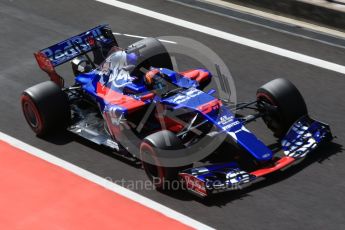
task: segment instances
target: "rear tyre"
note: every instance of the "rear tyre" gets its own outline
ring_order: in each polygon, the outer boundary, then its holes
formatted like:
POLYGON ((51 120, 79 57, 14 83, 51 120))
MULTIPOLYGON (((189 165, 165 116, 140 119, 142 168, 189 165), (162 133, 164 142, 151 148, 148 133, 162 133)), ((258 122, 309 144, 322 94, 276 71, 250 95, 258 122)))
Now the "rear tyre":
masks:
POLYGON ((47 134, 55 131, 62 130, 67 127, 67 125, 70 119, 70 110, 67 96, 53 81, 47 81, 42 83, 38 84, 27 89, 22 93, 21 100, 22 110, 26 120, 29 125, 34 132, 39 136, 43 136, 47 134))
POLYGON ((192 167, 192 164, 184 166, 176 167, 168 167, 162 166, 160 161, 158 155, 162 155, 160 151, 165 150, 174 150, 181 149, 185 148, 181 141, 177 138, 175 134, 167 130, 163 130, 150 135, 146 137, 143 141, 140 146, 140 155, 142 162, 143 167, 147 176, 153 183, 156 189, 163 190, 169 190, 172 186, 172 184, 175 180, 178 184, 178 173, 181 171, 192 167), (169 145, 166 143, 170 143, 169 145))
POLYGON ((141 68, 148 70, 152 67, 161 68, 173 69, 173 66, 170 57, 169 53, 159 40, 155 38, 145 38, 129 46, 126 50, 130 50, 134 49, 133 53, 139 54, 137 65, 133 72, 133 75, 143 74, 141 68))
POLYGON ((276 108, 273 110, 265 110, 265 106, 263 106, 263 109, 266 114, 263 119, 266 124, 273 132, 276 137, 280 138, 284 136, 293 123, 303 116, 308 114, 307 108, 304 100, 301 94, 295 86, 289 81, 280 77, 279 79, 275 79, 267 83, 259 88, 256 95, 259 103, 261 102, 261 106, 267 104, 276 108))

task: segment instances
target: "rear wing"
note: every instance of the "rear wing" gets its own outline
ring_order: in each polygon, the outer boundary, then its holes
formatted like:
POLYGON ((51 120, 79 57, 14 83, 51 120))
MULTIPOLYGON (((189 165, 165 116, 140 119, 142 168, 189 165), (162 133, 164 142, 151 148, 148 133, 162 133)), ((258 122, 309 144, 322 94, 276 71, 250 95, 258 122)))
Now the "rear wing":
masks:
POLYGON ((55 82, 62 87, 63 85, 63 79, 55 72, 55 67, 65 63, 77 57, 85 54, 92 51, 94 52, 94 62, 99 63, 101 58, 106 55, 106 53, 110 48, 114 46, 118 46, 117 42, 110 28, 106 25, 100 25, 85 32, 78 35, 72 37, 54 45, 34 53, 34 55, 40 68, 44 71, 47 72, 51 79, 51 80, 55 82))

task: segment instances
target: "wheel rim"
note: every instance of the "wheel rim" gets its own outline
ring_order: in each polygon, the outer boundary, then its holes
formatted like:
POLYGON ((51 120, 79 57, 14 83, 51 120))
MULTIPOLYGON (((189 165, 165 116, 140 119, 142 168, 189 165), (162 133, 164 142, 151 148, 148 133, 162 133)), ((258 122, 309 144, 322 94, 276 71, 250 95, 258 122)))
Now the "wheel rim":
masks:
POLYGON ((30 126, 36 129, 38 127, 39 123, 39 122, 35 108, 33 108, 33 105, 29 102, 27 101, 23 103, 24 114, 30 126))
MULTIPOLYGON (((146 171, 151 180, 152 179, 159 177, 159 173, 156 165, 151 164, 147 162, 144 162, 146 171)), ((151 156, 149 155, 153 153, 149 153, 151 152, 145 150, 145 151, 141 152, 147 156, 151 156)))
MULTIPOLYGON (((282 127, 280 126, 280 122, 279 115, 277 114, 270 114, 262 117, 266 125, 274 132, 278 134, 280 134, 282 127)), ((262 93, 258 95, 257 99, 267 103, 274 106, 277 106, 277 104, 270 98, 265 94, 262 94, 262 93)))
POLYGON ((162 168, 156 165, 149 163, 149 161, 145 161, 144 159, 148 160, 148 157, 152 159, 151 160, 156 162, 158 165, 157 159, 154 158, 155 153, 151 146, 149 144, 143 143, 141 149, 141 155, 142 163, 144 167, 145 172, 150 180, 153 182, 156 188, 161 188, 164 182, 163 183, 164 177, 164 173, 162 168))

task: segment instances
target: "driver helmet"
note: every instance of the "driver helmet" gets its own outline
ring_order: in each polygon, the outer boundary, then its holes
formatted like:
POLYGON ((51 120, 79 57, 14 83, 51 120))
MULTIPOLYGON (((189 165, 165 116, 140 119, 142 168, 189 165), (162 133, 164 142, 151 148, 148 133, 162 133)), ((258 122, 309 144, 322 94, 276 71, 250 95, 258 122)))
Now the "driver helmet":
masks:
POLYGON ((138 61, 138 58, 136 54, 134 53, 128 53, 126 57, 127 59, 127 63, 131 65, 136 65, 138 61))

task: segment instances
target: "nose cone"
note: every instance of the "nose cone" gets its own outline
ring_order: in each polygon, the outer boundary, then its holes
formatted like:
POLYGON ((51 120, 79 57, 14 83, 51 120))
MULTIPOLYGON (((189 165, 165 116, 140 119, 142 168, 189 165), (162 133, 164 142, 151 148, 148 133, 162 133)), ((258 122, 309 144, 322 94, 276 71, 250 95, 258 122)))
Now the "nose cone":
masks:
POLYGON ((272 151, 261 141, 252 133, 248 130, 242 125, 241 124, 241 128, 235 131, 231 131, 227 133, 237 142, 237 144, 246 150, 258 160, 261 161, 266 161, 271 159, 273 155, 272 151))
MULTIPOLYGON (((271 159, 273 155, 272 151, 260 140, 251 132, 232 114, 230 110, 223 106, 220 111, 214 123, 222 130, 227 132, 227 133, 237 145, 244 149, 248 152, 259 161, 265 161, 271 159)), ((210 116, 209 119, 213 119, 210 116)))

